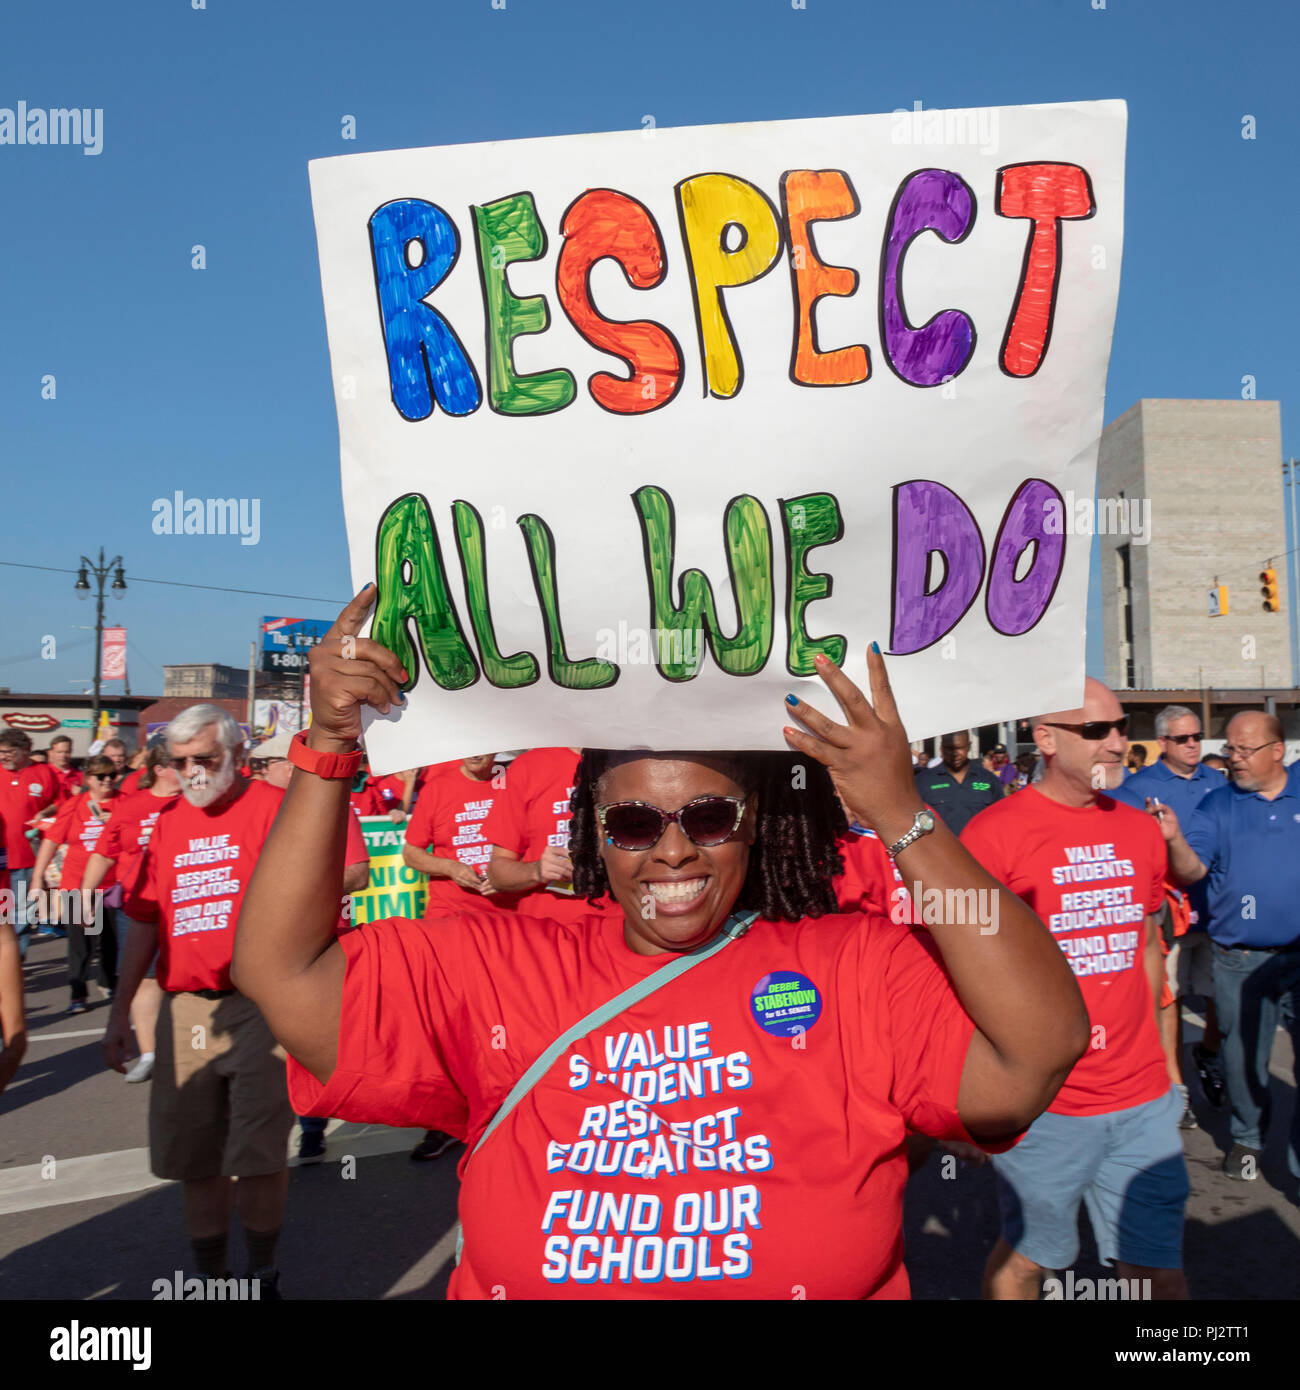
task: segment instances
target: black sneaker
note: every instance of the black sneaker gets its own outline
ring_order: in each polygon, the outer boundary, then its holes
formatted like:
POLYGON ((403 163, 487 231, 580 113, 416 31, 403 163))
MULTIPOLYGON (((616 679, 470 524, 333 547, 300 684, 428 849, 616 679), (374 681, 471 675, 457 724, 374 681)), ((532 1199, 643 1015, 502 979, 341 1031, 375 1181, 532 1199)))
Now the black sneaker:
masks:
POLYGON ((323 1134, 318 1132, 303 1132, 300 1137, 298 1152, 298 1159, 300 1163, 313 1163, 322 1161, 327 1153, 323 1134))
POLYGON ((1246 1181, 1253 1180, 1258 1177, 1261 1151, 1234 1143, 1230 1151, 1223 1161, 1222 1170, 1230 1179, 1246 1181))
POLYGON ((1219 1054, 1207 1052, 1199 1042, 1193 1047, 1192 1055, 1203 1092, 1208 1102, 1215 1108, 1221 1108, 1225 1099, 1226 1087, 1219 1054))
POLYGON ((409 1155, 412 1160, 434 1160, 459 1142, 452 1136, 441 1131, 433 1130, 426 1133, 424 1137, 414 1148, 409 1155))
POLYGON ((1179 1129, 1187 1131, 1198 1129, 1198 1122, 1193 1110, 1189 1102, 1185 1102, 1184 1110, 1179 1122, 1179 1129))
POLYGON ((279 1272, 276 1268, 267 1267, 253 1272, 249 1277, 250 1283, 255 1280, 260 1285, 259 1294, 259 1301, 284 1301, 279 1285, 279 1272))
POLYGON ((86 1001, 81 999, 74 999, 70 1004, 66 1011, 66 1015, 75 1015, 82 1014, 88 1011, 88 1005, 86 1001))

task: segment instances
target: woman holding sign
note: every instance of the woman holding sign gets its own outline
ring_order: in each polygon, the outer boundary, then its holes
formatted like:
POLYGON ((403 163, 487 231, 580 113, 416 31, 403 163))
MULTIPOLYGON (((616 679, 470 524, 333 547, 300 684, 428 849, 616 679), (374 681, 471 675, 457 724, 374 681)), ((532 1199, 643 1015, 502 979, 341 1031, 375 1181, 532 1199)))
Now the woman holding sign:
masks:
POLYGON ((882 658, 872 649, 870 701, 833 665, 820 670, 845 717, 842 724, 789 696, 797 761, 771 754, 584 753, 573 798, 572 852, 577 893, 595 899, 607 886, 623 913, 546 926, 476 909, 437 934, 408 921, 381 921, 334 940, 350 778, 366 703, 387 713, 408 678, 394 654, 359 635, 374 594, 368 586, 311 654, 313 722, 292 756, 315 775, 295 777, 259 861, 239 923, 232 974, 290 1053, 290 1093, 298 1110, 465 1134, 461 1197, 464 1251, 449 1297, 906 1297, 901 1203, 908 1129, 1003 1151, 1046 1107, 1088 1041, 1087 1017, 1068 965, 1046 929, 1012 894, 1002 894, 997 929, 938 923, 928 935, 879 915, 836 915, 831 886, 844 819, 835 790, 858 822, 874 827, 915 893, 998 892, 998 885, 921 804, 882 658))

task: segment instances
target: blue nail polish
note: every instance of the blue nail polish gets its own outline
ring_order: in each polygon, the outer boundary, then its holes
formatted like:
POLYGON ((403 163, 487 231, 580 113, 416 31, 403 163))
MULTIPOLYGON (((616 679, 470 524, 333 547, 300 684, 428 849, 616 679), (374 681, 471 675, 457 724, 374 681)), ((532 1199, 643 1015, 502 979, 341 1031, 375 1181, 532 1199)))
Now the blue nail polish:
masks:
POLYGON ((799 702, 798 697, 792 694, 788 694, 785 698, 788 705, 793 706, 797 705, 799 702))
POLYGON ((877 655, 881 655, 881 650, 877 641, 873 641, 871 644, 871 651, 877 655))

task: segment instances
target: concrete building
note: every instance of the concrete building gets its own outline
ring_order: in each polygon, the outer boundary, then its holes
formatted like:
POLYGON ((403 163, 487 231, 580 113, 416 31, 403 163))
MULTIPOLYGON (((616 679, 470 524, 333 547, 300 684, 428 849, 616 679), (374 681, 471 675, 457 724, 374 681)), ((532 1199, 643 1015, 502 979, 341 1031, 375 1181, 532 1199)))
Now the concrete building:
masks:
POLYGON ((1106 682, 1117 690, 1293 687, 1293 669, 1279 403, 1268 401, 1143 399, 1104 429, 1100 448, 1097 491, 1106 682), (1259 573, 1269 563, 1276 569, 1282 606, 1279 612, 1264 611, 1259 573), (1147 532, 1144 538, 1132 526, 1106 529, 1106 519, 1125 518, 1124 502, 1144 504, 1147 532), (1208 595, 1217 584, 1227 588, 1227 614, 1211 616, 1208 595))

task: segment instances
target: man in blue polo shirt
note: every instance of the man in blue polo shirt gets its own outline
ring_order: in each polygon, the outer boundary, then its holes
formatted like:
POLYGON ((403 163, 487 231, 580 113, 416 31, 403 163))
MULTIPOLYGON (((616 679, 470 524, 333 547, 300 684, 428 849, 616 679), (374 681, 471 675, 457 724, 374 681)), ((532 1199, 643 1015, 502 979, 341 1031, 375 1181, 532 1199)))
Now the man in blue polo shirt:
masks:
MULTIPOLYGON (((1224 751, 1231 767, 1232 783, 1209 793, 1188 818, 1185 836, 1168 806, 1154 808, 1167 838, 1171 871, 1181 883, 1190 884, 1207 877, 1215 989, 1224 1041, 1222 1051, 1231 1115, 1232 1147, 1222 1167, 1230 1178, 1256 1178, 1269 1116, 1269 1059, 1278 1022, 1284 1020, 1300 1057, 1300 784, 1288 777, 1282 728, 1275 716, 1253 710, 1235 716, 1229 723, 1224 751)), ((1293 1110, 1288 1157, 1291 1172, 1300 1178, 1300 1105, 1293 1110)))
MULTIPOLYGON (((1185 1100, 1181 1128, 1193 1129, 1197 1124, 1182 1076, 1182 999, 1192 995, 1205 999, 1206 1022, 1202 1040, 1193 1047, 1193 1057, 1206 1099, 1217 1109, 1224 1103, 1225 1084, 1218 1055, 1222 1041, 1214 998, 1212 939, 1208 933, 1208 879, 1203 879, 1187 888, 1190 923, 1184 935, 1173 938, 1165 960, 1167 984, 1176 1001, 1161 1012, 1161 1036, 1173 1077, 1185 1100)), ((1162 751, 1156 762, 1134 773, 1109 794, 1139 810, 1144 809, 1148 797, 1172 808, 1180 824, 1185 825, 1205 794, 1224 786, 1224 777, 1201 764, 1202 727, 1199 715, 1185 706, 1168 705, 1157 713, 1154 729, 1162 751)), ((1171 894, 1179 889, 1170 883, 1171 894)))
POLYGON ((972 764, 969 759, 971 739, 968 730, 943 735, 940 744, 940 766, 916 770, 915 779, 918 792, 940 817, 951 832, 959 836, 966 825, 977 813, 1001 800, 1002 790, 997 778, 981 765, 972 764))

